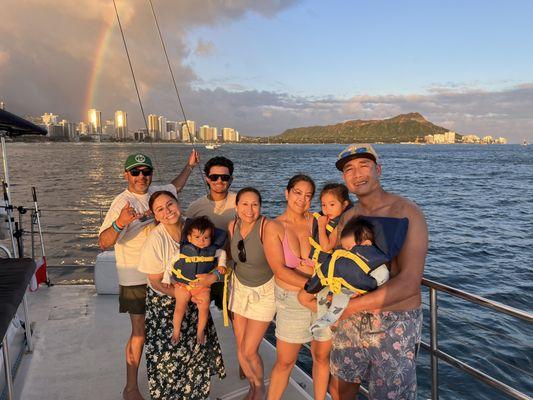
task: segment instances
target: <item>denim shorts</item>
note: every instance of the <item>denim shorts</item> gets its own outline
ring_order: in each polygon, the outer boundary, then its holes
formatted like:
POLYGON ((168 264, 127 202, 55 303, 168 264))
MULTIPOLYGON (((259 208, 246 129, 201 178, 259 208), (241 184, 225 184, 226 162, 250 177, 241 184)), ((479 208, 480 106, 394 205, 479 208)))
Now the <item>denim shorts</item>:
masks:
POLYGON ((326 341, 331 339, 332 335, 330 328, 326 327, 311 333, 310 328, 316 319, 316 314, 299 303, 297 296, 299 292, 286 290, 275 284, 276 311, 276 325, 275 334, 276 338, 288 343, 296 343, 301 344, 309 342, 313 340, 320 341, 326 341))
POLYGON ((356 383, 368 382, 369 399, 403 399, 412 400, 416 399, 417 382, 416 377, 416 353, 420 340, 422 321, 422 310, 418 308, 408 311, 397 312, 387 311, 376 313, 361 312, 353 314, 340 322, 334 336, 330 358, 330 369, 332 374, 344 381, 356 383))

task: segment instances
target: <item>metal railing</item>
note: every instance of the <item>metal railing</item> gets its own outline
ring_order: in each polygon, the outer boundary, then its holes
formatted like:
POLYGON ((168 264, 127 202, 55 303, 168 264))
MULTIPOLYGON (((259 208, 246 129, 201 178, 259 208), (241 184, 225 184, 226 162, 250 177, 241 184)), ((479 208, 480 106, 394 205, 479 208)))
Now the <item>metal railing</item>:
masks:
POLYGON ((533 314, 511 307, 495 301, 454 288, 428 279, 422 279, 422 285, 429 288, 430 306, 430 343, 421 342, 421 346, 430 352, 431 364, 431 400, 438 400, 439 396, 438 363, 440 360, 456 368, 469 374, 477 380, 482 382, 515 399, 531 400, 531 397, 479 370, 443 351, 438 348, 438 305, 437 292, 445 293, 513 317, 520 319, 529 323, 533 323, 533 314))

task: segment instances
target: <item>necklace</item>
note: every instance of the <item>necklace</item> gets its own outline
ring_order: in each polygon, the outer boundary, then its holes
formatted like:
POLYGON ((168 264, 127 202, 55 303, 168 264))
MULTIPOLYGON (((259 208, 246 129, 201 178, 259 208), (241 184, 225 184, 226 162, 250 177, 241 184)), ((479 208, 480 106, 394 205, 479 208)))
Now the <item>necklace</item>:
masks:
POLYGON ((222 213, 225 209, 227 202, 228 198, 228 194, 226 194, 226 197, 221 201, 210 200, 212 201, 214 205, 213 212, 218 215, 222 213))

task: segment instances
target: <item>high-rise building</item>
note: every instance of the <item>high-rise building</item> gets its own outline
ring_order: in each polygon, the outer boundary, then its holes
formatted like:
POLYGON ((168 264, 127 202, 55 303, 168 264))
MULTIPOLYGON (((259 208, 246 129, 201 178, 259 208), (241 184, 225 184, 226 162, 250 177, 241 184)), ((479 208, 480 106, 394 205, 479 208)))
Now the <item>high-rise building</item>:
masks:
POLYGON ((79 137, 76 128, 76 124, 70 122, 66 120, 63 120, 59 123, 62 127, 63 132, 62 134, 63 138, 69 139, 70 140, 75 141, 79 140, 79 137))
POLYGON ((202 125, 199 130, 199 140, 206 141, 210 141, 210 127, 207 125, 202 125))
POLYGON ((127 119, 127 113, 119 110, 115 112, 114 120, 115 138, 119 140, 124 140, 129 138, 128 134, 127 119))
POLYGON ((222 130, 222 138, 224 142, 233 142, 237 141, 237 138, 235 129, 226 127, 225 126, 222 130))
POLYGON ((159 116, 158 119, 159 132, 160 134, 159 139, 162 140, 166 141, 169 140, 168 134, 167 131, 167 121, 166 117, 162 116, 159 116))
POLYGON ((64 138, 63 129, 63 127, 59 124, 47 124, 46 127, 48 132, 47 136, 54 139, 60 139, 64 138))
POLYGON ((218 141, 218 131, 216 127, 210 127, 209 137, 210 137, 209 141, 218 141))
POLYGON ((88 125, 84 122, 80 122, 78 125, 78 131, 79 135, 87 135, 88 133, 88 125))
POLYGON ((41 117, 42 119, 42 123, 45 125, 54 124, 58 124, 58 115, 57 115, 50 113, 46 113, 41 117))
POLYGON ((155 141, 155 140, 159 140, 160 136, 159 123, 159 118, 158 116, 154 114, 150 114, 149 116, 148 114, 148 133, 150 138, 155 141))
POLYGON ((455 143, 456 133, 453 131, 449 131, 444 133, 445 139, 445 143, 448 144, 453 144, 455 143))
POLYGON ((102 133, 101 112, 95 109, 89 109, 88 112, 88 119, 89 133, 102 133))
POLYGON ((186 121, 188 122, 182 122, 181 125, 181 140, 184 142, 189 142, 194 141, 196 137, 195 134, 195 121, 189 120, 186 121))

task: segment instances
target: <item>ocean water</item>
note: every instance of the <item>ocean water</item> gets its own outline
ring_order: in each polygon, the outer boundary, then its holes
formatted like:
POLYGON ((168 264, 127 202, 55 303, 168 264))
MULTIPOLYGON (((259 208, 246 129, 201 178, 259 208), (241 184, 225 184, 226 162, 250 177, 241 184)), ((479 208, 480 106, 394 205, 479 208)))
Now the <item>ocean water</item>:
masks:
MULTIPOLYGON (((424 277, 530 312, 533 304, 533 146, 505 145, 478 146, 474 145, 375 145, 383 164, 382 184, 385 189, 408 197, 421 207, 427 218, 430 235, 430 245, 424 277)), ((36 186, 45 231, 68 231, 80 234, 45 235, 45 243, 50 265, 81 265, 94 263, 98 249, 95 236, 102 217, 100 211, 49 211, 55 209, 106 210, 116 194, 125 188, 122 173, 124 160, 130 152, 142 151, 151 155, 156 166, 155 183, 168 183, 184 165, 192 146, 173 144, 7 143, 13 198, 15 205, 32 206, 30 187, 36 186)), ((439 348, 533 397, 533 328, 522 321, 494 313, 486 309, 439 293, 439 348)), ((334 167, 336 157, 343 145, 225 145, 214 151, 199 147, 202 162, 215 155, 225 155, 235 162, 233 190, 250 185, 259 188, 264 198, 263 212, 269 216, 277 216, 284 208, 284 188, 288 179, 296 173, 307 173, 315 179, 318 187, 329 181, 341 181, 342 177, 334 167)), ((440 399, 507 399, 484 384, 476 382, 466 374, 439 362, 440 399)), ((183 207, 206 192, 199 173, 195 170, 180 197, 183 207)), ((419 356, 419 399, 430 398, 429 357, 422 349, 419 356)), ((425 317, 423 340, 429 342, 427 289, 423 290, 425 317)), ((314 209, 319 207, 315 198, 314 209)))

